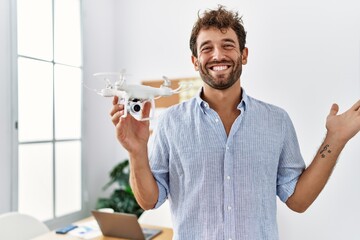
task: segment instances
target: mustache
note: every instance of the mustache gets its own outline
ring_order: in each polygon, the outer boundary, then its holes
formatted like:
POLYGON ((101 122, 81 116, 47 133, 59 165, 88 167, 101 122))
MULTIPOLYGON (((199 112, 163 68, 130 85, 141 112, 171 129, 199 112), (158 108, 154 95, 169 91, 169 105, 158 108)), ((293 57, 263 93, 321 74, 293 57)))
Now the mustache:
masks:
POLYGON ((204 66, 210 66, 220 64, 229 65, 233 65, 233 62, 232 61, 224 60, 219 61, 215 60, 210 62, 209 62, 204 66))

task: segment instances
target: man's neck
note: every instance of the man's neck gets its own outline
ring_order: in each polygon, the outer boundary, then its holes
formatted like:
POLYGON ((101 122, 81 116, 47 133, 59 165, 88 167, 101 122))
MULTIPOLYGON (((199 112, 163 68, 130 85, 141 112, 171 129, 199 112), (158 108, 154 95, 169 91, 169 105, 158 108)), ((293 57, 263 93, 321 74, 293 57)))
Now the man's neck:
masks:
POLYGON ((224 90, 220 90, 214 89, 205 84, 202 95, 203 100, 207 102, 213 110, 214 109, 217 113, 224 112, 231 112, 235 110, 236 112, 237 108, 237 107, 241 100, 241 91, 240 80, 234 84, 234 85, 229 88, 224 90))

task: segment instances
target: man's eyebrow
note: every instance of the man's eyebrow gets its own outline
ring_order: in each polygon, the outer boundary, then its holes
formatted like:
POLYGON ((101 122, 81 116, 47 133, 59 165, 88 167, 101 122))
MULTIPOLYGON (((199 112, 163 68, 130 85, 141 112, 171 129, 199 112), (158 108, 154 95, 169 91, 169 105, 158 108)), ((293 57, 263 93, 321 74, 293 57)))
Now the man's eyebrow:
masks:
POLYGON ((212 41, 208 40, 200 44, 199 49, 200 49, 205 45, 211 42, 212 41))
POLYGON ((221 41, 223 42, 231 42, 235 44, 236 44, 235 40, 234 40, 230 38, 226 38, 221 41))
MULTIPOLYGON (((236 44, 236 41, 231 38, 225 38, 220 41, 225 42, 230 42, 236 44)), ((201 49, 204 45, 211 43, 211 41, 209 40, 205 41, 204 42, 200 44, 199 48, 201 49)))

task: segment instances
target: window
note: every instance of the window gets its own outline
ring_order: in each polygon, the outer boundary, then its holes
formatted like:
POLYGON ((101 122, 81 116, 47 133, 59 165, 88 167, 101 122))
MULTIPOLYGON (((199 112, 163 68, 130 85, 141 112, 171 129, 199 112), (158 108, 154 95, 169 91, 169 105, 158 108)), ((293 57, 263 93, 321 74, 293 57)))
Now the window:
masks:
POLYGON ((17 0, 16 6, 17 24, 17 117, 18 121, 17 128, 18 143, 17 154, 17 193, 14 201, 18 211, 34 216, 43 221, 51 220, 82 211, 83 206, 82 193, 82 166, 81 157, 82 141, 81 126, 82 98, 81 25, 81 18, 80 0, 17 0))

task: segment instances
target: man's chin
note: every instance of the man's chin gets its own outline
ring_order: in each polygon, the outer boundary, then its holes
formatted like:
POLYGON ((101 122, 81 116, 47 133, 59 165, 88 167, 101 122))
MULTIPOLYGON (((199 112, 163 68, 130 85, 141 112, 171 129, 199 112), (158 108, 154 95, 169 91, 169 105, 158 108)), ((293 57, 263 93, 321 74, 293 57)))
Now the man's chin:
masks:
POLYGON ((212 76, 211 77, 215 80, 213 81, 220 82, 226 82, 229 76, 228 74, 224 73, 214 73, 210 75, 212 76))
POLYGON ((227 79, 221 79, 223 80, 217 79, 216 80, 209 83, 210 86, 215 89, 220 90, 224 90, 231 87, 233 84, 234 83, 230 83, 227 79))

